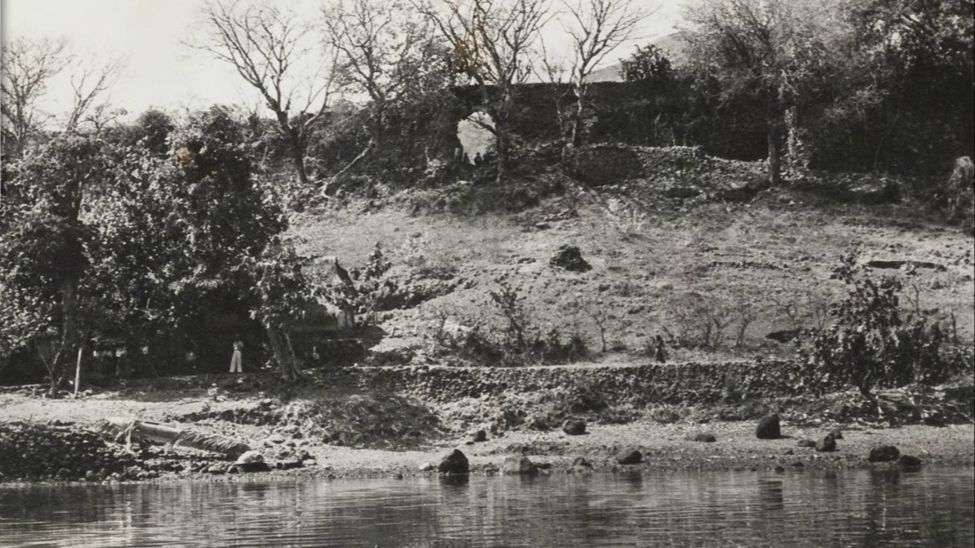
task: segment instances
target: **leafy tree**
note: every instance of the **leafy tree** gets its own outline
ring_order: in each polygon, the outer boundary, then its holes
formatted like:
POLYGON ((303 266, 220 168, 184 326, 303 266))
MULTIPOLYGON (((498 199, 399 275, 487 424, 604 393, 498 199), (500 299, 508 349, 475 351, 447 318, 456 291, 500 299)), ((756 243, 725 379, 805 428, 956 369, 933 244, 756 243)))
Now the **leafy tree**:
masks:
POLYGON ((134 143, 144 138, 142 146, 152 153, 165 156, 169 149, 168 137, 175 130, 175 123, 167 113, 157 109, 149 109, 140 115, 134 125, 133 138, 134 143))
POLYGON ((857 54, 850 58, 849 94, 836 107, 844 116, 835 121, 841 128, 855 124, 859 128, 853 135, 862 135, 863 143, 847 142, 838 145, 862 151, 867 166, 872 168, 889 167, 916 172, 943 173, 957 156, 972 155, 975 130, 975 99, 972 92, 975 43, 975 3, 965 0, 849 0, 844 15, 853 23, 857 54))
POLYGON ((813 93, 820 84, 832 78, 837 59, 846 55, 852 33, 835 1, 821 2, 809 0, 702 0, 689 11, 687 17, 694 27, 689 35, 690 57, 702 78, 716 77, 726 98, 749 95, 759 98, 765 109, 769 180, 772 185, 781 183, 780 149, 784 136, 786 111, 812 100, 813 93))
POLYGON ((635 52, 629 58, 620 60, 620 75, 625 81, 632 82, 654 83, 667 82, 672 78, 672 66, 670 61, 663 50, 655 45, 649 44, 642 47, 637 47, 635 52))
POLYGON ((0 287, 4 292, 5 306, 0 307, 0 337, 10 346, 4 345, 5 350, 12 351, 37 340, 42 333, 50 333, 57 341, 47 362, 52 393, 60 386, 66 364, 80 343, 79 337, 89 296, 83 293, 83 286, 90 274, 90 245, 96 235, 87 213, 94 197, 106 184, 112 166, 106 146, 102 141, 88 137, 67 135, 35 148, 27 148, 23 158, 15 167, 10 185, 16 189, 17 200, 6 202, 0 212, 0 287))
POLYGON ((266 332, 282 376, 291 380, 296 380, 302 377, 300 364, 296 356, 289 333, 289 327, 294 318, 299 318, 309 297, 309 284, 302 270, 307 264, 307 260, 297 255, 292 247, 275 238, 266 248, 261 256, 248 262, 248 270, 254 279, 253 294, 255 301, 250 310, 250 316, 260 321, 266 332))
MULTIPOLYGON (((166 346, 187 338, 196 346, 226 348, 228 318, 233 328, 266 333, 283 376, 294 379, 301 375, 288 335, 289 319, 308 296, 308 285, 300 270, 304 263, 279 237, 288 226, 278 202, 254 177, 248 142, 243 128, 228 110, 216 107, 193 116, 170 136, 172 155, 164 155, 144 137, 132 145, 112 146, 90 136, 67 135, 27 151, 23 160, 13 165, 17 200, 5 203, 0 216, 0 286, 5 294, 0 311, 0 341, 6 354, 35 345, 48 360, 52 390, 58 386, 69 354, 83 344, 82 332, 121 340, 129 347, 166 346)), ((165 118, 157 117, 150 127, 166 127, 165 118)))
MULTIPOLYGON (((246 321, 250 314, 277 340, 283 340, 278 323, 264 320, 274 315, 257 313, 261 295, 268 295, 276 275, 266 274, 272 243, 287 226, 281 209, 252 177, 253 167, 243 129, 228 110, 216 107, 194 116, 171 135, 173 157, 162 159, 139 148, 128 158, 125 173, 131 174, 120 197, 119 230, 135 235, 129 247, 111 252, 103 270, 110 281, 114 272, 129 272, 119 311, 132 311, 155 328, 194 334, 207 334, 215 313, 246 321), (253 290, 260 285, 264 293, 253 290)), ((293 377, 294 367, 290 360, 278 361, 286 377, 293 377)))

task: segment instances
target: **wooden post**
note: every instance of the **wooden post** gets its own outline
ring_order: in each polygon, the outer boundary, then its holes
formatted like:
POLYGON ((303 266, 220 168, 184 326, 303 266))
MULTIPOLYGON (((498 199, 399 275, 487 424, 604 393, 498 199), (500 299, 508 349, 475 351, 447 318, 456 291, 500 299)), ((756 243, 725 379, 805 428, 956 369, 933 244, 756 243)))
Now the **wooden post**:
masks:
POLYGON ((75 376, 74 381, 74 393, 73 397, 76 398, 78 397, 79 386, 80 382, 83 352, 84 352, 84 344, 80 344, 79 347, 77 359, 75 376))

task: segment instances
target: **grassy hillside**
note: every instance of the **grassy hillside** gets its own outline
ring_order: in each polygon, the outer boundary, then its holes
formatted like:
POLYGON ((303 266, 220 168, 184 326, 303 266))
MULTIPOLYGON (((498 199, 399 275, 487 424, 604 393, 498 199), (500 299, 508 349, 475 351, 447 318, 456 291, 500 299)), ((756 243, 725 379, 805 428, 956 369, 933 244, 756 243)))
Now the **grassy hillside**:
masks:
POLYGON ((584 338, 595 362, 645 360, 642 352, 649 338, 659 334, 667 340, 671 359, 700 359, 791 354, 793 346, 765 338, 768 333, 820 323, 827 304, 844 289, 829 277, 840 256, 852 248, 860 248, 862 262, 901 260, 932 264, 898 269, 874 269, 874 273, 903 276, 911 302, 901 302, 905 308, 937 309, 946 318, 953 314, 960 338, 971 341, 974 321, 972 236, 936 221, 911 203, 868 205, 841 203, 827 195, 790 189, 769 189, 736 200, 718 199, 719 193, 701 190, 701 185, 742 187, 754 180, 756 165, 745 164, 737 171, 712 166, 705 172, 671 171, 665 176, 649 173, 604 185, 578 183, 563 177, 521 211, 512 212, 501 202, 495 211, 414 213, 417 196, 428 202, 432 193, 449 202, 451 193, 477 193, 478 184, 431 191, 379 192, 380 198, 358 200, 347 206, 306 212, 295 218, 293 231, 303 239, 303 252, 316 256, 334 255, 346 266, 362 265, 374 242, 381 242, 395 268, 388 275, 411 294, 407 305, 380 313, 379 325, 386 334, 378 349, 411 347, 419 350, 418 362, 443 317, 449 326, 500 326, 500 319, 488 296, 502 277, 522 294, 533 323, 544 333, 554 327, 564 339, 577 332, 584 338), (576 274, 550 265, 549 260, 561 245, 576 245, 593 269, 576 274), (725 325, 718 341, 702 346, 701 331, 708 316, 725 325), (599 323, 604 327, 608 350, 602 354, 599 323), (679 349, 678 339, 692 342, 679 349))

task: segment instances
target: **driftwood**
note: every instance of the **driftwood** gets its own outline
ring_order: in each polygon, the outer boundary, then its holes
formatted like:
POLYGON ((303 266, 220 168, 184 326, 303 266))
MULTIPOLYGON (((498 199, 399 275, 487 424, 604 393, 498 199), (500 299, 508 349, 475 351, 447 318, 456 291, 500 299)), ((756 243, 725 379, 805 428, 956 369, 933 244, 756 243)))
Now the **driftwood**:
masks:
POLYGON ((225 454, 231 458, 235 458, 250 450, 248 445, 225 437, 200 433, 166 426, 155 422, 117 418, 112 418, 100 422, 99 429, 102 433, 111 437, 113 441, 120 443, 124 440, 127 446, 131 446, 132 440, 143 440, 158 444, 170 444, 174 447, 179 446, 225 454))

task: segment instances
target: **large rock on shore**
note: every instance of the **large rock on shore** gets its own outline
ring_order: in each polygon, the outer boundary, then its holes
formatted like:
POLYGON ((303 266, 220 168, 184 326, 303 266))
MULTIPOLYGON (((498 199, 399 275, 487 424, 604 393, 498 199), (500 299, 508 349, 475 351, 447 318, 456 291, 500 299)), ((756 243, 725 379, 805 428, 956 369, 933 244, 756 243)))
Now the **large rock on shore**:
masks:
POLYGON ((831 434, 827 434, 827 435, 817 441, 815 447, 816 451, 823 452, 831 452, 836 451, 837 445, 835 440, 831 434))
POLYGON ((920 468, 922 464, 922 462, 920 458, 909 455, 901 455, 897 462, 899 467, 905 470, 916 470, 920 468))
POLYGON ((563 422, 562 431, 569 435, 581 435, 586 433, 586 422, 581 419, 568 419, 563 422))
POLYGON ((592 470, 593 466, 588 460, 581 456, 574 458, 572 465, 573 469, 583 469, 592 470))
POLYGON ((451 474, 468 474, 470 470, 469 466, 469 462, 466 456, 458 448, 452 451, 441 458, 437 468, 440 473, 451 474))
POLYGON ((756 428, 756 435, 758 439, 776 439, 781 438, 780 419, 778 414, 772 414, 761 419, 756 428))
POLYGON ((872 448, 868 456, 868 462, 895 462, 900 456, 900 452, 897 447, 890 445, 883 445, 872 448))
POLYGON ((711 433, 704 432, 702 433, 697 433, 690 436, 687 438, 691 441, 709 443, 717 441, 715 435, 711 433))
POLYGON ((239 457, 234 464, 235 469, 244 472, 261 472, 268 471, 269 467, 266 462, 263 456, 259 451, 252 450, 246 452, 239 457))
POLYGON ((576 246, 564 245, 557 250, 555 254, 550 260, 551 266, 575 272, 585 272, 591 270, 591 266, 582 256, 580 249, 576 246))
POLYGON ((638 449, 625 449, 617 454, 617 463, 625 465, 639 464, 643 459, 643 455, 638 449))
POLYGON ((501 473, 507 475, 532 475, 538 473, 538 467, 527 457, 524 456, 520 457, 512 456, 505 459, 501 467, 501 473))

